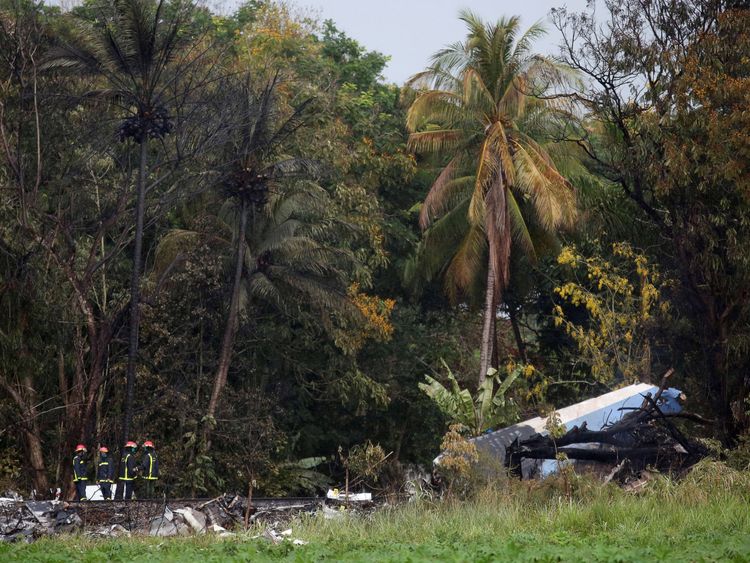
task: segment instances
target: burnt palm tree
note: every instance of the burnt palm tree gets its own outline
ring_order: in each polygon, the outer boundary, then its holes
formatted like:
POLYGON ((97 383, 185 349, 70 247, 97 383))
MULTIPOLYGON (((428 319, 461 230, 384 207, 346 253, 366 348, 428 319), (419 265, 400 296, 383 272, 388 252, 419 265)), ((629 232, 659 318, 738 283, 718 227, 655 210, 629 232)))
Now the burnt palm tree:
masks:
POLYGON ((484 316, 479 381, 483 382, 490 367, 496 367, 496 310, 509 283, 512 247, 534 258, 540 249, 540 245, 559 230, 572 225, 576 209, 573 189, 558 169, 555 156, 560 147, 545 145, 546 129, 570 117, 566 112, 540 95, 563 76, 564 71, 546 59, 532 54, 532 41, 544 32, 537 24, 522 34, 516 17, 488 24, 467 10, 459 15, 468 27, 467 39, 435 53, 430 68, 412 78, 412 84, 427 84, 428 88, 418 95, 408 111, 409 144, 414 151, 433 155, 447 161, 428 193, 421 210, 420 223, 425 232, 422 263, 431 273, 442 272, 449 295, 453 298, 478 290, 484 274, 484 316))
POLYGON ((98 87, 85 96, 107 100, 122 112, 117 134, 122 142, 131 142, 136 147, 138 168, 135 189, 134 221, 135 225, 130 292, 130 313, 126 387, 122 426, 122 439, 128 439, 132 420, 133 400, 138 354, 140 317, 139 313, 146 192, 148 170, 149 140, 165 138, 173 129, 170 110, 171 94, 178 59, 186 54, 182 50, 189 38, 184 31, 191 20, 193 7, 190 2, 178 0, 168 4, 161 0, 116 0, 96 5, 96 21, 76 19, 72 38, 49 51, 44 67, 48 68, 74 71, 92 76, 98 87))
MULTIPOLYGON (((258 89, 249 78, 237 85, 237 91, 231 96, 237 105, 224 153, 220 198, 223 204, 212 220, 208 241, 213 247, 222 248, 232 257, 228 270, 231 276, 230 298, 211 395, 206 409, 201 448, 206 452, 210 447, 210 437, 230 369, 235 339, 243 317, 249 310, 250 305, 263 303, 279 310, 289 310, 291 304, 314 308, 323 317, 342 312, 358 315, 346 294, 346 272, 351 271, 354 258, 351 252, 339 249, 329 243, 336 221, 328 215, 331 205, 328 193, 314 182, 321 169, 315 161, 286 154, 288 141, 306 122, 312 100, 308 99, 289 107, 281 100, 280 91, 283 82, 277 73, 258 89)), ((172 230, 160 242, 156 257, 157 275, 168 270, 184 250, 205 239, 206 234, 187 230, 172 230)))
POLYGON ((272 190, 283 181, 313 175, 317 172, 317 164, 307 159, 283 156, 284 143, 304 124, 306 114, 312 100, 306 99, 293 108, 289 115, 283 115, 279 101, 280 74, 276 73, 259 92, 255 90, 249 75, 238 91, 240 103, 236 126, 226 148, 228 166, 223 183, 224 193, 235 213, 237 226, 233 253, 235 257, 230 302, 216 373, 206 414, 208 422, 204 436, 206 449, 210 448, 209 427, 213 422, 222 392, 226 384, 235 337, 239 326, 240 299, 243 277, 266 268, 269 255, 262 253, 255 257, 255 264, 247 268, 248 238, 248 217, 252 212, 254 216, 266 208, 272 190))

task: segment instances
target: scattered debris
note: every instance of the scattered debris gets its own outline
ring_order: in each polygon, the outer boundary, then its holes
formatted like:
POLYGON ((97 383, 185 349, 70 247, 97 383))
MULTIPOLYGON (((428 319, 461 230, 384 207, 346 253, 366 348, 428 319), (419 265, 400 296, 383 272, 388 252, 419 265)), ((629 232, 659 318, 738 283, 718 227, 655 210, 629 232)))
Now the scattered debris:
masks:
POLYGON ((372 494, 367 492, 363 493, 349 493, 348 495, 339 491, 338 489, 329 489, 326 496, 328 499, 346 502, 372 502, 372 494))
MULTIPOLYGON (((630 410, 639 408, 646 396, 653 396, 661 390, 659 386, 639 383, 628 386, 557 410, 561 422, 569 431, 576 427, 591 430, 600 430, 607 426, 617 422, 630 410)), ((520 444, 539 435, 546 435, 547 417, 536 417, 493 432, 489 432, 471 440, 480 452, 484 452, 495 458, 501 463, 508 465, 506 458, 507 449, 513 444, 520 444)), ((521 469, 524 478, 549 475, 558 469, 554 454, 551 459, 538 459, 524 458, 521 469)), ((678 413, 682 409, 679 400, 681 393, 675 389, 666 389, 658 399, 663 412, 678 413)), ((435 465, 439 467, 440 457, 435 459, 435 465)))
POLYGON ((169 519, 165 516, 161 516, 153 519, 150 524, 149 536, 168 537, 179 535, 179 530, 175 522, 169 519))
MULTIPOLYGON (((214 534, 219 537, 229 537, 237 535, 231 529, 244 529, 244 516, 247 509, 247 498, 234 495, 225 495, 207 500, 152 500, 80 502, 42 501, 24 501, 19 495, 6 495, 0 502, 0 542, 33 541, 41 536, 78 531, 92 537, 128 537, 139 534, 161 537, 169 537, 193 534, 214 534)), ((268 531, 266 539, 276 542, 280 538, 303 546, 302 540, 293 539, 289 523, 300 514, 319 514, 327 501, 323 498, 303 498, 271 499, 255 498, 251 506, 251 521, 254 526, 263 525, 268 531)), ((330 509, 343 517, 343 501, 328 501, 336 503, 337 509, 330 509)), ((365 506, 367 501, 360 501, 358 506, 365 506)))
POLYGON ((340 506, 338 509, 323 505, 322 511, 324 519, 331 520, 342 520, 346 517, 347 513, 343 510, 344 506, 340 506))
POLYGON ((194 532, 200 534, 206 533, 207 523, 207 517, 202 513, 190 507, 186 507, 181 509, 175 509, 173 513, 181 515, 194 532))

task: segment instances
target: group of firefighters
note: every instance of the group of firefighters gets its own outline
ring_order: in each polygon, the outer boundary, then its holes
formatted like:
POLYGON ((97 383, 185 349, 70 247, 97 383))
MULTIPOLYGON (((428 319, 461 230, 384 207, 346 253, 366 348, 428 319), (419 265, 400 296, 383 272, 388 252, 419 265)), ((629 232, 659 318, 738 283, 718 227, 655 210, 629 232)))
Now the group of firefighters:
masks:
MULTIPOLYGON (((144 498, 152 498, 154 484, 159 478, 159 466, 153 442, 147 440, 142 444, 144 452, 138 464, 135 455, 139 445, 131 440, 125 444, 121 460, 118 481, 121 487, 123 499, 130 500, 133 496, 134 480, 138 477, 142 478, 145 482, 144 498)), ((114 463, 106 446, 99 446, 99 457, 96 467, 96 482, 99 486, 104 500, 112 500, 112 485, 114 481, 114 463)), ((87 500, 86 488, 89 474, 86 458, 87 450, 86 445, 80 444, 76 446, 73 462, 73 479, 76 489, 76 499, 82 501, 87 500)), ((117 498, 121 498, 119 490, 117 498)))

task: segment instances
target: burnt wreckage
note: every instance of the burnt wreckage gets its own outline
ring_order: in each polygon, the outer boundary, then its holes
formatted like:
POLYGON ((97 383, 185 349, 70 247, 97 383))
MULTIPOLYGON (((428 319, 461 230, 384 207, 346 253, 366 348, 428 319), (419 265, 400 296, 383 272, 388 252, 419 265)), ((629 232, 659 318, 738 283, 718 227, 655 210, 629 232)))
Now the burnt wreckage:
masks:
POLYGON ((689 467, 707 455, 707 449, 701 444, 687 437, 674 424, 675 418, 685 418, 701 423, 709 422, 696 415, 684 412, 682 406, 685 396, 677 389, 665 387, 670 372, 660 386, 639 383, 557 410, 561 423, 568 430, 561 436, 553 437, 546 431, 547 418, 539 417, 472 439, 478 450, 498 459, 514 474, 522 478, 542 477, 556 472, 562 463, 572 462, 578 466, 600 472, 614 468, 608 479, 615 476, 636 473, 650 466, 661 471, 674 471, 689 467))

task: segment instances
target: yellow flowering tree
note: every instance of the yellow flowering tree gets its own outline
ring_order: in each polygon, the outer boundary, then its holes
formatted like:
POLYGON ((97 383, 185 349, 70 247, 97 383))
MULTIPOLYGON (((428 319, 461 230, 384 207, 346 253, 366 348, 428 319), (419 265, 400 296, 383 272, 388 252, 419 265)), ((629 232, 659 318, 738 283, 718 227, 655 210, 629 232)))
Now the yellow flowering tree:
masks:
POLYGON ((615 375, 620 375, 627 381, 648 380, 651 372, 653 330, 657 319, 669 314, 669 304, 663 294, 666 282, 646 257, 625 243, 614 243, 611 259, 582 256, 573 245, 563 248, 557 259, 559 264, 568 268, 574 279, 555 288, 556 302, 553 309, 553 316, 556 326, 562 327, 576 344, 582 361, 589 365, 593 377, 600 382, 610 381, 615 375), (570 314, 570 306, 586 311, 585 321, 579 321, 570 314))
POLYGON ((348 288, 348 298, 361 316, 361 322, 356 323, 346 322, 346 319, 341 319, 342 327, 336 331, 335 337, 336 343, 343 351, 354 354, 359 351, 368 339, 383 342, 390 340, 393 334, 394 328, 391 322, 391 315, 396 304, 395 300, 365 293, 361 291, 359 283, 354 282, 348 288))
POLYGON ((479 453, 476 445, 467 438, 467 427, 459 423, 450 424, 448 432, 444 436, 441 443, 442 455, 439 462, 439 471, 446 479, 448 486, 446 494, 450 497, 456 486, 466 485, 471 475, 473 469, 479 461, 479 453))

